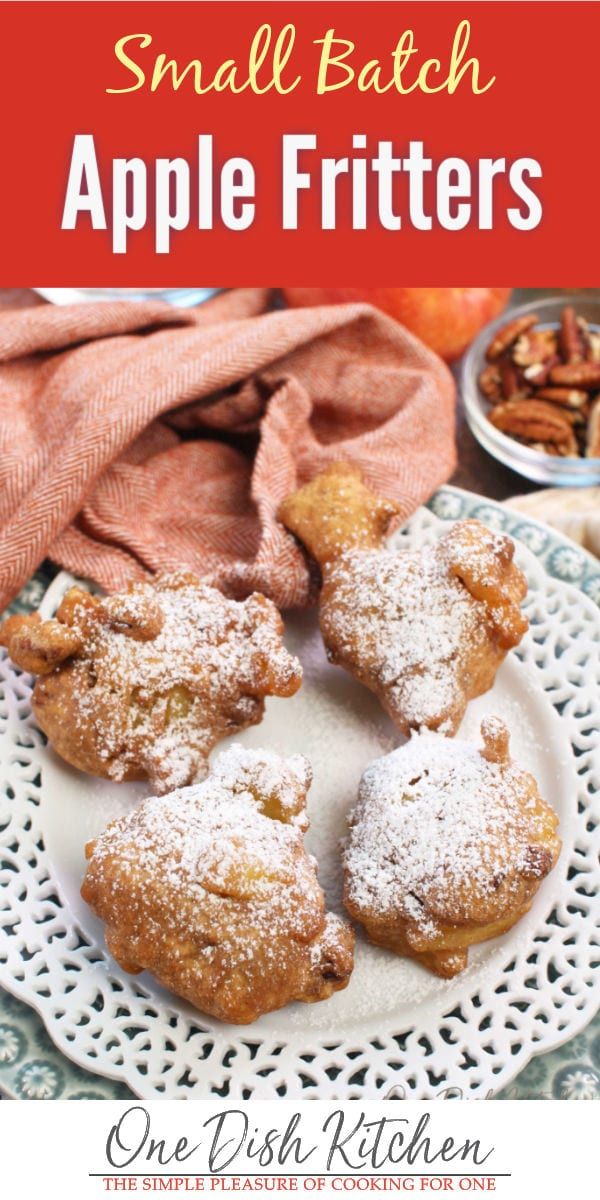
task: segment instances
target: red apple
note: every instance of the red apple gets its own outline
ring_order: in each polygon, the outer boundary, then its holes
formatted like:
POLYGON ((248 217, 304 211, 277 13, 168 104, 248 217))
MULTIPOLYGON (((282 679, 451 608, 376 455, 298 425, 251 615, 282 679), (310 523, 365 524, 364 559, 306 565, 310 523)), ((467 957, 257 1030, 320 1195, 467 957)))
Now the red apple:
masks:
POLYGON ((503 310, 512 290, 508 288, 472 288, 283 288, 286 301, 292 306, 309 306, 323 304, 363 301, 371 303, 390 315, 410 330, 448 362, 458 358, 480 329, 503 310))

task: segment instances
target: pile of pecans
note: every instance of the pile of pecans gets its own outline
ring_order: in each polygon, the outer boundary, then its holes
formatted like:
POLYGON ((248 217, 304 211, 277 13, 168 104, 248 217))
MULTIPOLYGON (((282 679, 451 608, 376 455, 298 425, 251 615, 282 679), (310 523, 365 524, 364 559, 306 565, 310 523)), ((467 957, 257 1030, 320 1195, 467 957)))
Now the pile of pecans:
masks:
POLYGON ((561 313, 560 326, 555 329, 538 327, 540 318, 535 314, 515 318, 496 333, 486 352, 487 364, 479 376, 479 389, 492 407, 487 416, 494 426, 520 442, 549 455, 567 457, 600 457, 600 333, 590 329, 587 321, 567 305, 561 313))

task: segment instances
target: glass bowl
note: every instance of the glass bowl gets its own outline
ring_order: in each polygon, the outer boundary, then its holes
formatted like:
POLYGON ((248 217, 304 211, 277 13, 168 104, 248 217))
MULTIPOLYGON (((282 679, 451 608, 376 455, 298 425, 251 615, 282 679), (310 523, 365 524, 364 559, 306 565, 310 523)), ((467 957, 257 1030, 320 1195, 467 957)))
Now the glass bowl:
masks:
POLYGON ((541 328, 557 328, 564 305, 571 303, 578 314, 587 319, 592 329, 600 332, 600 299, 570 298, 564 295, 534 301, 505 311, 495 320, 484 327, 471 345, 463 360, 460 376, 460 386, 468 424, 478 442, 495 458, 523 476, 538 483, 557 486, 588 486, 600 483, 600 458, 565 458, 552 456, 522 444, 496 429, 488 419, 489 405, 479 389, 478 378, 486 362, 485 353, 496 331, 512 319, 532 313, 539 313, 541 328))

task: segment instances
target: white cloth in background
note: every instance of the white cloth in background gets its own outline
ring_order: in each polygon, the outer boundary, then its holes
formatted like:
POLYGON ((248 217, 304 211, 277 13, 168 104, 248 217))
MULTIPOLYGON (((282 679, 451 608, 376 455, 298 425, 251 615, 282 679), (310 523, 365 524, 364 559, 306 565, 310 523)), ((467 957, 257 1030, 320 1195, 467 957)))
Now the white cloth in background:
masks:
POLYGON ((567 489, 553 488, 511 498, 505 502, 507 506, 535 518, 543 521, 559 530, 600 558, 600 487, 567 489))

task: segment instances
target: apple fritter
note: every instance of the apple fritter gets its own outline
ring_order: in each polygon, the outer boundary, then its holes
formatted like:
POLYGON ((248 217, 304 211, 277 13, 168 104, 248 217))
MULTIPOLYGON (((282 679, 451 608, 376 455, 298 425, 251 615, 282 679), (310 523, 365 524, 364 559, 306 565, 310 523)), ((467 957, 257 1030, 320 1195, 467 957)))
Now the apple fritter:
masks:
POLYGON ((206 775, 208 755, 217 741, 262 720, 265 695, 292 696, 300 686, 302 674, 299 662, 282 645, 283 622, 273 603, 259 593, 242 602, 231 600, 187 572, 160 576, 151 583, 133 583, 126 591, 102 598, 75 586, 67 592, 53 620, 42 621, 38 615, 9 617, 0 630, 0 639, 17 665, 38 675, 33 694, 33 708, 38 723, 61 758, 83 771, 119 781, 147 778, 158 793, 190 784, 206 775))
POLYGON ((397 550, 385 545, 385 535, 396 506, 370 492, 354 467, 337 463, 282 503, 278 514, 281 520, 303 543, 321 566, 320 626, 330 661, 345 668, 374 693, 402 732, 425 727, 453 734, 460 724, 468 701, 489 689, 508 650, 520 641, 528 625, 520 607, 527 590, 524 576, 513 562, 514 544, 508 536, 491 530, 475 519, 456 523, 434 545, 418 550, 397 550))
POLYGON ((527 912, 542 881, 555 865, 560 851, 556 814, 540 796, 535 779, 509 759, 509 732, 498 718, 488 718, 481 725, 483 748, 428 731, 413 735, 407 744, 371 764, 363 776, 344 852, 345 902, 350 915, 363 924, 372 942, 414 959, 433 972, 448 979, 467 967, 468 947, 488 940, 510 929, 527 912))
POLYGON ((105 923, 107 947, 122 967, 129 972, 149 971, 165 986, 204 1012, 224 1021, 243 1025, 294 1000, 312 1002, 325 999, 346 986, 353 967, 353 931, 342 919, 327 913, 313 858, 304 850, 303 835, 308 823, 304 809, 312 772, 306 759, 299 755, 284 759, 268 751, 246 750, 237 745, 220 755, 206 780, 192 787, 148 799, 128 815, 112 823, 85 851, 89 860, 81 896, 105 923))

